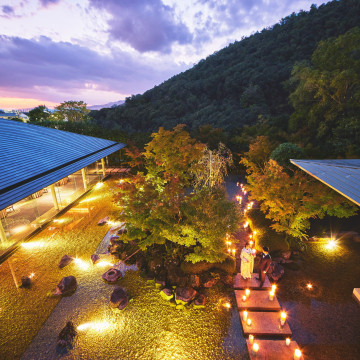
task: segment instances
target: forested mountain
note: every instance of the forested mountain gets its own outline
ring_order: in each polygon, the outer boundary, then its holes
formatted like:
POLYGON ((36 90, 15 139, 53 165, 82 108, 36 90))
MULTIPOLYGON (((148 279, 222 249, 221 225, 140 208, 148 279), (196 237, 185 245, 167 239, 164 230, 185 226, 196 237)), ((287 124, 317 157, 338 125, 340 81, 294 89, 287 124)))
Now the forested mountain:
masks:
POLYGON ((355 0, 332 1, 319 7, 312 5, 310 11, 291 14, 273 26, 232 44, 201 61, 191 69, 173 77, 141 95, 135 95, 127 99, 124 106, 94 111, 90 114, 99 125, 109 128, 117 128, 130 133, 135 132, 156 131, 160 125, 170 129, 178 123, 185 123, 193 131, 204 125, 211 125, 215 128, 220 128, 233 135, 243 136, 241 129, 246 125, 256 125, 270 127, 287 132, 289 127, 289 119, 294 110, 289 100, 289 96, 295 89, 290 79, 291 73, 296 63, 303 62, 310 64, 311 57, 320 41, 337 37, 360 24, 360 0, 355 0))

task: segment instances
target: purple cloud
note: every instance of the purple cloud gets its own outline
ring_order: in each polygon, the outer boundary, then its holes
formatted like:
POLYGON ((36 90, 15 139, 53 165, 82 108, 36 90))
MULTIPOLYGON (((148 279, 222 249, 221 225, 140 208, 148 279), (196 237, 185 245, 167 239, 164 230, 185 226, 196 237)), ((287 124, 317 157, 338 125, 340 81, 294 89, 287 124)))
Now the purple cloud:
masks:
POLYGON ((4 5, 3 7, 2 5, 2 12, 7 15, 10 15, 14 13, 14 11, 13 7, 12 7, 8 5, 4 5))
POLYGON ((62 101, 59 94, 69 93, 71 94, 83 92, 88 89, 92 89, 96 91, 110 91, 125 94, 142 92, 160 83, 176 73, 182 71, 184 67, 175 66, 169 67, 149 65, 143 60, 122 52, 116 53, 111 56, 104 56, 84 47, 65 42, 54 42, 45 36, 37 40, 14 37, 0 36, 0 46, 2 50, 0 54, 0 96, 33 97, 41 97, 49 101, 62 101), (51 88, 53 93, 48 92, 51 88))
POLYGON ((40 0, 40 2, 42 6, 42 7, 46 7, 50 5, 56 4, 60 2, 60 0, 40 0))
POLYGON ((110 35, 114 39, 122 41, 127 43, 137 50, 142 53, 150 51, 155 51, 163 53, 170 53, 172 44, 176 42, 180 44, 186 44, 192 42, 192 36, 185 24, 176 20, 173 9, 163 4, 161 0, 108 0, 104 1, 100 0, 90 0, 90 4, 94 7, 105 10, 113 16, 108 22, 110 35))

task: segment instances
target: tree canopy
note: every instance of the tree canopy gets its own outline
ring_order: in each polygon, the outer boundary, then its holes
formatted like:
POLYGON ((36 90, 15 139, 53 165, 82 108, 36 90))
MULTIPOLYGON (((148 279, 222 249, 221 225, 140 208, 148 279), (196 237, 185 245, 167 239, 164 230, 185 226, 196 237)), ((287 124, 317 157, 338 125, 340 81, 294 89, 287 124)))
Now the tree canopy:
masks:
POLYGON ((250 146, 250 150, 243 155, 242 162, 247 167, 247 183, 246 188, 251 192, 251 197, 257 200, 260 204, 260 208, 267 218, 271 219, 274 223, 270 226, 278 232, 283 232, 288 235, 300 239, 307 238, 306 231, 310 228, 310 218, 322 218, 326 215, 341 217, 348 217, 356 214, 357 207, 348 200, 320 182, 314 179, 302 171, 285 166, 281 166, 274 160, 269 157, 273 154, 270 140, 265 137, 258 137, 256 141, 250 146))
POLYGON ((52 115, 52 119, 60 121, 78 122, 84 122, 89 119, 88 115, 90 111, 86 108, 87 104, 82 101, 66 101, 55 107, 56 112, 52 115))
MULTIPOLYGON (((194 262, 203 261, 216 262, 225 260, 227 256, 225 243, 226 233, 235 230, 239 223, 240 215, 235 204, 227 199, 225 189, 222 185, 206 186, 191 188, 194 171, 199 165, 204 152, 205 146, 191 138, 189 134, 182 125, 178 125, 172 130, 161 129, 152 135, 152 139, 142 154, 144 160, 145 172, 140 172, 127 181, 122 183, 120 194, 117 199, 123 210, 119 218, 126 223, 127 233, 123 236, 125 241, 135 240, 141 248, 145 249, 154 244, 164 245, 170 252, 170 256, 179 256, 183 260, 194 262)), ((133 151, 137 159, 139 154, 133 151)))

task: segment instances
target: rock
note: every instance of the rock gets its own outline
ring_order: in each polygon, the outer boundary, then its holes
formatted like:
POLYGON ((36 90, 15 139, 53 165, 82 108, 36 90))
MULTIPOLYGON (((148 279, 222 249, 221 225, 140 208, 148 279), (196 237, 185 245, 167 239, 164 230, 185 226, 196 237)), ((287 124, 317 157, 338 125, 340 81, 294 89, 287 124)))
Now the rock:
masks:
POLYGON ((197 296, 194 301, 194 308, 203 308, 205 307, 206 299, 205 295, 201 294, 197 296))
POLYGON ((188 281, 187 283, 188 287, 191 287, 196 289, 200 287, 201 283, 200 281, 200 277, 197 275, 191 275, 188 277, 188 281))
POLYGON ((101 226, 105 225, 109 220, 109 216, 108 216, 104 218, 103 218, 98 221, 98 225, 101 226))
POLYGON ((288 251, 284 251, 281 253, 281 257, 286 260, 290 259, 291 255, 291 251, 289 249, 288 251))
POLYGON ((128 295, 125 290, 121 287, 115 287, 115 288, 112 293, 110 298, 110 302, 109 303, 112 308, 117 308, 120 310, 122 310, 128 305, 129 299, 128 295))
POLYGON ((145 270, 146 268, 146 261, 145 257, 141 254, 140 255, 136 257, 136 264, 137 268, 141 270, 145 270))
POLYGON ((284 263, 285 263, 286 260, 285 259, 281 257, 276 257, 278 258, 274 258, 273 261, 281 264, 284 263))
POLYGON ((73 261, 73 257, 67 256, 69 255, 64 255, 61 259, 58 265, 59 268, 61 269, 68 265, 69 264, 73 261))
POLYGON ((110 239, 110 244, 113 245, 118 244, 116 245, 121 245, 122 243, 122 241, 118 239, 120 238, 117 236, 112 236, 110 239))
POLYGON ((74 325, 70 320, 66 325, 61 331, 58 336, 57 342, 57 346, 63 349, 68 348, 72 348, 72 344, 75 337, 77 333, 74 325))
POLYGON ((276 263, 270 275, 268 271, 268 273, 271 279, 276 282, 280 279, 281 279, 284 274, 284 267, 281 265, 276 263))
POLYGON ((234 284, 234 277, 231 275, 226 275, 221 278, 222 283, 226 286, 233 288, 234 284))
POLYGON ((173 286, 179 286, 183 285, 184 281, 185 279, 185 283, 184 285, 186 285, 187 278, 183 276, 185 275, 184 274, 180 269, 180 268, 174 265, 172 265, 167 268, 167 279, 169 283, 173 286))
POLYGON ((99 255, 95 254, 92 254, 91 256, 91 260, 94 266, 100 259, 99 255))
POLYGON ((154 273, 149 271, 150 272, 146 272, 144 277, 146 281, 153 281, 155 277, 155 274, 154 273))
POLYGON ((31 281, 30 277, 24 276, 21 279, 22 285, 21 283, 21 287, 25 287, 26 288, 30 287, 31 283, 31 281))
POLYGON ((102 275, 103 280, 107 282, 113 284, 111 283, 115 283, 119 280, 118 279, 122 277, 122 275, 121 271, 115 268, 111 268, 102 275))
POLYGON ((77 282, 75 277, 73 276, 69 276, 67 277, 63 277, 57 286, 55 294, 58 295, 66 295, 71 293, 75 291, 77 287, 77 282))
POLYGON ((121 251, 122 247, 121 245, 117 244, 113 244, 108 247, 108 251, 113 255, 119 253, 121 251))
POLYGON ((155 281, 155 285, 158 287, 164 287, 166 284, 166 273, 163 269, 163 271, 161 271, 159 275, 156 277, 155 281))
POLYGON ((185 288, 181 287, 177 287, 176 290, 175 295, 175 299, 177 304, 184 304, 188 303, 194 299, 197 294, 197 292, 195 289, 188 287, 185 288))
POLYGON ((163 261, 161 257, 158 256, 151 259, 148 264, 149 271, 153 272, 156 274, 158 274, 161 270, 163 266, 163 261))
POLYGON ((126 234, 127 233, 127 229, 126 228, 122 228, 118 230, 117 233, 119 235, 126 234))
POLYGON ((203 279, 203 287, 208 288, 210 288, 216 285, 218 280, 214 278, 207 274, 204 274, 203 279))
POLYGON ((173 298, 173 294, 172 290, 168 288, 165 288, 160 291, 160 293, 161 297, 168 301, 172 299, 173 298))

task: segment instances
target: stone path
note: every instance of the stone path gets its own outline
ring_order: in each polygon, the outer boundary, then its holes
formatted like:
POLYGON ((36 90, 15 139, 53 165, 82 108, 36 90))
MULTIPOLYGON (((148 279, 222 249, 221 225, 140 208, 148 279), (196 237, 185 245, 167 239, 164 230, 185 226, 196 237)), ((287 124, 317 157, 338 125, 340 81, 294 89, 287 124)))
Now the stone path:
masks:
MULTIPOLYGON (((290 340, 292 333, 287 321, 281 324, 280 320, 281 316, 281 307, 275 294, 271 301, 268 293, 272 286, 266 275, 264 285, 260 289, 260 281, 256 279, 259 274, 251 273, 251 279, 243 279, 239 272, 234 278, 234 289, 237 306, 244 336, 248 336, 247 344, 250 360, 254 359, 279 360, 291 359, 300 360, 304 360, 303 354, 296 352, 300 350, 296 342, 290 340), (257 339, 260 337, 269 337, 272 339, 257 339), (246 297, 246 289, 251 291, 246 297), (274 338, 284 338, 281 340, 274 340, 274 338)), ((248 240, 248 229, 242 228, 235 236, 237 243, 237 252, 240 253, 245 244, 248 240)), ((241 261, 239 258, 236 268, 240 269, 241 261)), ((247 201, 247 197, 245 197, 242 205, 245 206, 247 201)))

